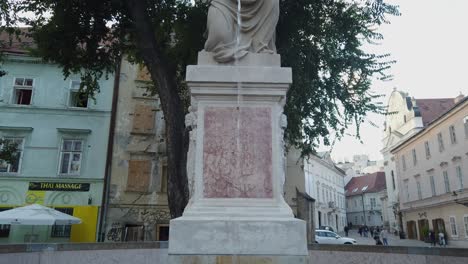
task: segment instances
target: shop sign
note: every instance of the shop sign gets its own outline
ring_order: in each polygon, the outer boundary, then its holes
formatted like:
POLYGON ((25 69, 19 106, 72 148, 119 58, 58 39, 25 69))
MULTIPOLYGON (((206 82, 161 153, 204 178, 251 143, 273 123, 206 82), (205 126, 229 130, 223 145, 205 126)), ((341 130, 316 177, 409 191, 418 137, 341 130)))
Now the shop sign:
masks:
POLYGON ((89 191, 90 187, 90 183, 72 183, 52 182, 30 182, 29 185, 29 190, 32 191, 68 191, 85 192, 89 191))

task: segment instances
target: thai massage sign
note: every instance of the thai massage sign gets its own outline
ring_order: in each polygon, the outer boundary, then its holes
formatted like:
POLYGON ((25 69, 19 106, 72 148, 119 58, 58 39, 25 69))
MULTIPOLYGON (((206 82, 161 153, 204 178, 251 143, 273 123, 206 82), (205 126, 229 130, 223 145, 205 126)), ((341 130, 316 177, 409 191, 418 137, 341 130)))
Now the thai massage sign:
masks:
POLYGON ((29 190, 38 191, 68 191, 85 192, 89 191, 90 187, 90 183, 70 183, 50 182, 30 182, 29 185, 29 190))

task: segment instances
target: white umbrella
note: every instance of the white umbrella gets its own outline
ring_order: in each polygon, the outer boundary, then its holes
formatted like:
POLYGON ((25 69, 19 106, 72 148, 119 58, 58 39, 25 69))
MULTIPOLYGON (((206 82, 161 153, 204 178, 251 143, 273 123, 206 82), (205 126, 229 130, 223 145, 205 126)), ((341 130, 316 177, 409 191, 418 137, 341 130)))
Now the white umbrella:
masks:
POLYGON ((26 206, 12 209, 0 212, 0 224, 21 225, 66 225, 77 224, 82 223, 80 219, 58 211, 51 208, 36 204, 26 206))

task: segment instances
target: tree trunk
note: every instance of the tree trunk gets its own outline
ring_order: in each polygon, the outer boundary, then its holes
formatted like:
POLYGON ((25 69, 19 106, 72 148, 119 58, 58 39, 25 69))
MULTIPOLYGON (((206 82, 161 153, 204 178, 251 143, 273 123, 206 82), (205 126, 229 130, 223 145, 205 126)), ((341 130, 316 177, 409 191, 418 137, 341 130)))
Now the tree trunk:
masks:
POLYGON ((146 1, 136 0, 130 0, 126 2, 136 35, 136 45, 141 54, 151 76, 153 82, 157 88, 166 124, 166 136, 168 179, 168 199, 171 216, 173 218, 181 216, 188 201, 189 192, 186 169, 187 153, 187 138, 184 121, 185 117, 183 105, 177 90, 177 86, 175 70, 170 67, 167 59, 162 52, 157 40, 148 15, 146 1))

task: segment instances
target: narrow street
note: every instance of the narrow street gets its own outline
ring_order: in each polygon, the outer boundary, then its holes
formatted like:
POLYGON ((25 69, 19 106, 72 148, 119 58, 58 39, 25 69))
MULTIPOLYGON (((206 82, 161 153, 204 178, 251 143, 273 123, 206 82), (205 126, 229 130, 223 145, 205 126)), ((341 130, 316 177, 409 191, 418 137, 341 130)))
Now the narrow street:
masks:
MULTIPOLYGON (((406 239, 400 239, 399 237, 392 234, 389 234, 388 238, 388 242, 389 246, 396 246, 417 247, 430 247, 430 244, 418 240, 406 239)), ((358 245, 375 245, 375 240, 370 236, 369 232, 368 237, 360 236, 357 231, 353 229, 349 231, 349 236, 347 237, 353 238, 357 241, 358 245)), ((340 232, 340 236, 345 236, 344 232, 340 232)))

